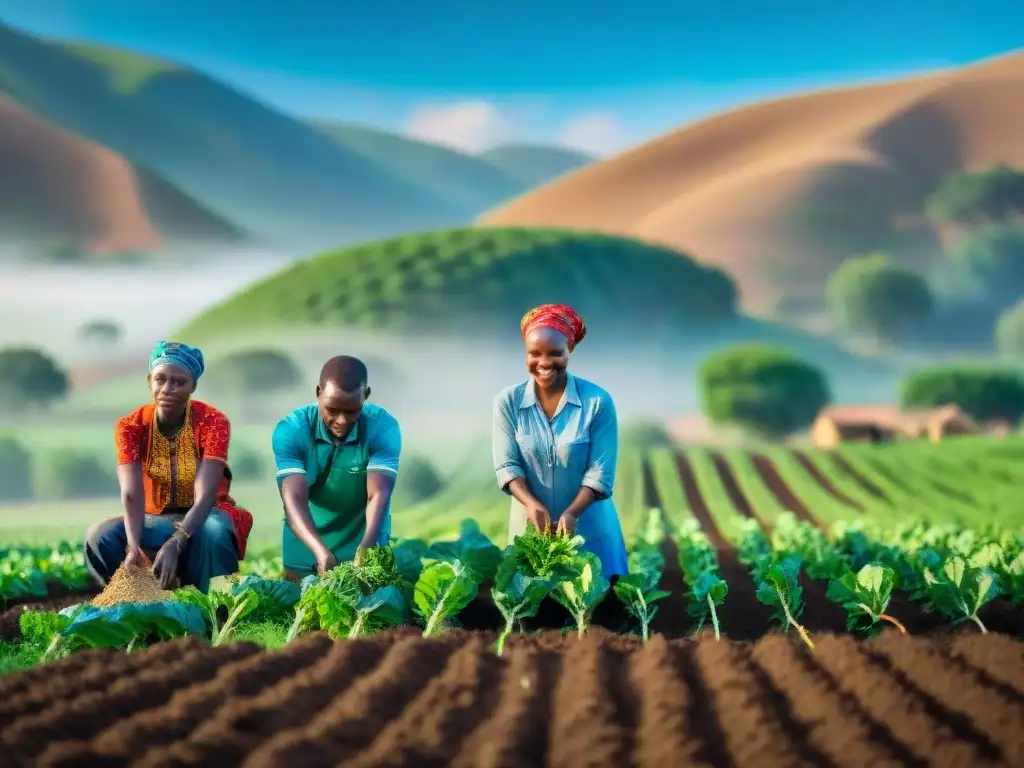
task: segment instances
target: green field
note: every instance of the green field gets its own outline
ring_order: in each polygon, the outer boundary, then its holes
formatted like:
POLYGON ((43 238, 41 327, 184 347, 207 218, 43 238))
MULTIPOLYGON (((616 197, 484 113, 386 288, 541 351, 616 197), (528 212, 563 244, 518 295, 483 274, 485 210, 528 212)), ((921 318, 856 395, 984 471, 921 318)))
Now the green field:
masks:
MULTIPOLYGON (((627 444, 621 448, 615 498, 627 539, 631 539, 648 506, 661 506, 673 527, 694 516, 706 527, 713 526, 727 539, 738 537, 744 519, 751 517, 768 528, 786 510, 822 526, 859 520, 887 525, 904 521, 956 522, 975 529, 991 524, 1005 530, 1024 531, 1024 439, 960 438, 940 444, 906 443, 883 447, 849 446, 835 452, 770 446, 755 451, 694 448, 678 451, 666 447, 645 451, 627 444)), ((447 482, 440 494, 413 505, 397 497, 393 509, 393 534, 430 540, 456 535, 461 519, 472 516, 492 539, 501 543, 506 535, 509 500, 495 487, 487 440, 448 449, 447 482)), ((0 546, 80 538, 90 523, 120 510, 113 488, 110 498, 81 501, 46 500, 0 506, 0 546)), ((253 549, 277 546, 282 514, 274 481, 269 475, 264 479, 236 483, 232 495, 254 514, 253 549)), ((97 430, 70 431, 83 447, 98 438, 97 430)), ((29 447, 43 453, 54 444, 41 438, 29 447)))

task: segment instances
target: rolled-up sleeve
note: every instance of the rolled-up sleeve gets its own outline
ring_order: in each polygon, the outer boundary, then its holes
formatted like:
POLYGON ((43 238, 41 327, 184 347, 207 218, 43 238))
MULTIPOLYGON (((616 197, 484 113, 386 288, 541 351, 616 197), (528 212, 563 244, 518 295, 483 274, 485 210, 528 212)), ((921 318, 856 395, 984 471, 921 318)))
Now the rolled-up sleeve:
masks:
POLYGON ((297 425, 288 418, 278 423, 274 430, 272 437, 272 447, 276 468, 276 477, 279 484, 286 477, 295 474, 306 475, 306 456, 308 448, 308 440, 304 439, 297 425))
POLYGON ((596 493, 599 501, 612 496, 617 465, 618 437, 617 416, 613 400, 606 396, 601 399, 590 426, 590 451, 588 465, 583 477, 582 485, 591 489, 596 493))
POLYGON ((369 457, 367 467, 367 472, 379 472, 397 476, 399 469, 399 463, 402 446, 402 440, 400 426, 397 420, 391 416, 386 416, 377 426, 374 437, 369 446, 369 457))
POLYGON ((508 392, 504 392, 496 396, 493 407, 492 447, 492 456, 498 484, 502 491, 509 495, 508 485, 516 478, 525 477, 518 446, 515 437, 515 423, 508 392))

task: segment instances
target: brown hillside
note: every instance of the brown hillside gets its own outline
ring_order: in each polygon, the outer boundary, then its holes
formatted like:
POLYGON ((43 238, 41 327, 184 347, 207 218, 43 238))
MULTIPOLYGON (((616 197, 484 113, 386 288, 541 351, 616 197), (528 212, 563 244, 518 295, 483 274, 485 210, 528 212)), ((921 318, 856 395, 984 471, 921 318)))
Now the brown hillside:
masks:
POLYGON ((62 130, 33 115, 5 97, 0 96, 0 206, 5 240, 66 239, 81 243, 87 250, 97 253, 153 250, 161 246, 162 240, 143 208, 133 168, 124 158, 107 149, 62 130))
POLYGON ((745 310, 768 312, 785 300, 821 298, 826 277, 845 256, 879 248, 893 249, 906 263, 919 266, 935 256, 935 235, 920 216, 924 197, 950 172, 987 167, 1001 161, 1024 167, 1024 98, 1013 98, 1024 92, 1024 50, 969 66, 922 77, 813 93, 756 104, 707 118, 617 156, 578 170, 484 215, 477 223, 482 226, 560 226, 622 234, 672 246, 729 270, 741 287, 745 310))

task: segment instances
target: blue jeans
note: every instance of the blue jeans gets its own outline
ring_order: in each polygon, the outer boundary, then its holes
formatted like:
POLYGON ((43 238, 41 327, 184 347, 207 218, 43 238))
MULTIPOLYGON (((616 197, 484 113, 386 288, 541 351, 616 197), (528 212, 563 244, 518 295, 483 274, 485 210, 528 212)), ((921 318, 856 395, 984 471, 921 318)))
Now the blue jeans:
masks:
MULTIPOLYGON (((209 514, 202 526, 187 542, 179 559, 178 572, 182 585, 192 585, 204 593, 208 592, 211 578, 237 572, 239 563, 238 550, 232 521, 226 513, 214 508, 209 514)), ((104 520, 91 527, 86 534, 85 553, 87 566, 100 585, 105 585, 126 557, 127 539, 123 517, 119 516, 104 520)), ((158 515, 145 514, 140 547, 152 556, 171 538, 175 531, 174 522, 180 522, 185 514, 166 513, 158 515)))

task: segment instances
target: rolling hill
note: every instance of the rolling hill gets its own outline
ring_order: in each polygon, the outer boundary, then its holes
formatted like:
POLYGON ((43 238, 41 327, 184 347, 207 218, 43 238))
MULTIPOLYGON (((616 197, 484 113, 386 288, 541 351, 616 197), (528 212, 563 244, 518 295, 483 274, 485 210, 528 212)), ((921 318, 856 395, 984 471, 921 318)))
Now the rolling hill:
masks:
POLYGON ((0 95, 0 223, 0 238, 6 242, 35 243, 52 245, 71 244, 93 254, 157 251, 176 243, 226 244, 238 242, 244 238, 238 229, 206 210, 149 169, 134 167, 123 157, 110 150, 55 127, 0 95))
POLYGON ((519 180, 525 189, 532 189, 594 162, 596 158, 579 151, 561 147, 532 144, 506 144, 495 147, 480 154, 480 158, 497 167, 513 178, 519 180))
POLYGON ((403 232, 465 223, 488 208, 527 189, 522 183, 484 162, 451 152, 440 165, 429 162, 412 170, 396 166, 389 158, 397 152, 413 160, 436 149, 380 132, 349 129, 345 138, 284 114, 193 69, 135 53, 92 44, 46 40, 0 25, 0 89, 18 104, 50 122, 147 167, 193 198, 266 242, 310 249, 403 232))
POLYGON ((1024 99, 1012 95, 1024 93, 1024 50, 969 66, 927 76, 818 92, 751 105, 707 118, 557 180, 480 217, 479 226, 551 226, 592 230, 634 237, 684 250, 706 263, 724 268, 737 279, 744 309, 764 313, 790 302, 820 302, 826 278, 846 256, 887 248, 911 267, 928 268, 938 250, 935 234, 922 217, 923 201, 948 173, 1005 163, 1024 166, 1024 99))
POLYGON ((732 279, 720 270, 702 265, 675 250, 614 236, 549 229, 468 229, 446 230, 386 240, 325 253, 294 264, 195 317, 176 337, 202 345, 241 343, 278 336, 295 338, 330 330, 349 348, 357 337, 371 332, 378 345, 396 337, 413 343, 399 354, 423 356, 423 365, 443 369, 436 375, 479 378, 491 358, 518 361, 520 354, 519 319, 531 306, 553 301, 570 303, 585 317, 589 330, 583 356, 606 368, 637 396, 661 386, 678 393, 689 387, 692 366, 712 350, 741 340, 773 342, 791 348, 832 369, 856 375, 885 371, 879 363, 852 355, 825 340, 736 314, 737 295, 732 279), (430 360, 422 346, 440 340, 448 344, 440 362, 430 360))

